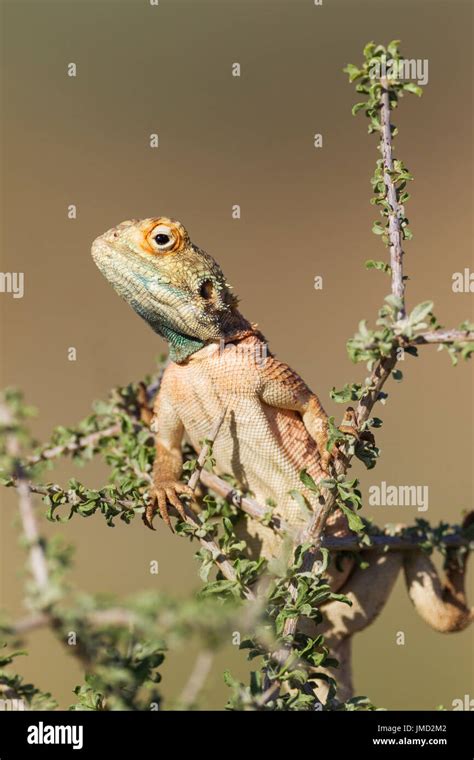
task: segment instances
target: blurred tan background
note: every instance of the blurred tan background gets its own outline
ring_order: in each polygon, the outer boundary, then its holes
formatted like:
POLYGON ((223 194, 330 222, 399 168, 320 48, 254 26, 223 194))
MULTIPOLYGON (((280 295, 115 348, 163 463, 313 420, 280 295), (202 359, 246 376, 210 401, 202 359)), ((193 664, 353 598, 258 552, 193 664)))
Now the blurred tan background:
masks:
MULTIPOLYGON (((405 97, 394 119, 401 129, 395 150, 415 175, 408 212, 415 237, 405 248, 409 306, 432 297, 441 323, 453 327, 470 315, 472 295, 451 293, 451 274, 472 266, 471 4, 460 0, 360 0, 327 0, 318 8, 309 0, 173 0, 121 2, 21 2, 3 2, 2 271, 25 272, 25 298, 0 293, 3 326, 1 384, 20 386, 40 412, 33 426, 38 439, 46 438, 54 424, 73 424, 88 413, 92 400, 106 395, 109 388, 149 373, 164 345, 113 291, 94 266, 89 253, 92 239, 114 224, 131 217, 168 215, 182 220, 196 242, 215 256, 242 299, 242 312, 259 323, 273 350, 302 374, 333 415, 342 411, 327 398, 330 388, 364 378, 364 367, 350 365, 344 344, 363 317, 373 321, 389 285, 383 274, 364 270, 365 259, 385 257, 383 246, 369 230, 376 215, 369 204, 371 175, 378 153, 361 114, 354 120, 349 109, 358 98, 341 70, 347 62, 359 63, 365 42, 400 38, 405 56, 429 60, 429 82, 422 99, 405 97), (67 205, 77 204, 78 219, 67 220, 67 205), (159 149, 149 149, 149 134, 159 133, 159 149), (231 219, 232 204, 241 204, 242 219, 231 219), (323 133, 323 149, 312 147, 315 132, 323 133), (324 277, 323 292, 313 290, 317 273, 324 277), (241 78, 231 77, 232 62, 241 63, 241 78), (77 78, 65 74, 69 61, 77 64, 77 78), (66 359, 69 346, 77 348, 77 362, 66 359)), ((371 483, 429 485, 430 507, 422 514, 411 508, 364 507, 376 521, 459 520, 462 509, 472 506, 472 365, 451 368, 448 356, 426 348, 420 360, 404 362, 405 382, 388 386, 389 404, 378 411, 385 424, 377 439, 384 453, 378 467, 369 473, 357 466, 365 497, 371 483)), ((401 580, 377 624, 355 640, 356 689, 380 706, 395 709, 429 709, 472 693, 472 632, 443 637, 416 618, 401 580), (406 646, 395 645, 397 631, 405 631, 406 646)), ((153 587, 182 597, 200 586, 193 546, 161 527, 153 535, 139 523, 108 529, 99 516, 58 527, 45 524, 48 535, 59 531, 76 545, 75 584, 87 590, 125 594, 153 587), (148 574, 150 559, 159 560, 159 576, 148 574)), ((70 704, 80 675, 76 664, 47 632, 32 635, 29 656, 18 663, 22 675, 58 696, 62 708, 70 704)), ((11 493, 1 493, 1 605, 22 614, 22 553, 12 523, 16 503, 11 493)), ((219 655, 205 691, 205 705, 221 709, 228 695, 221 676, 225 667, 245 678, 245 657, 230 646, 219 655)), ((165 697, 179 693, 195 653, 183 650, 171 656, 163 670, 165 697)), ((95 466, 78 472, 68 463, 50 476, 63 483, 72 474, 96 487, 105 480, 105 470, 95 466)))

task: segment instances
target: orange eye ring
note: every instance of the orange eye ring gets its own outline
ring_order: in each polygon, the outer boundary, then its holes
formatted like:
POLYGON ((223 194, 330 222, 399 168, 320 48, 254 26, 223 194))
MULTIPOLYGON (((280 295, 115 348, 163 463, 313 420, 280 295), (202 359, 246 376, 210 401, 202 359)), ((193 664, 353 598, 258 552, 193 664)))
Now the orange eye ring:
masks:
POLYGON ((154 219, 148 227, 143 231, 144 241, 142 248, 148 253, 155 255, 164 255, 177 252, 182 249, 185 239, 182 228, 169 220, 158 219, 154 219))

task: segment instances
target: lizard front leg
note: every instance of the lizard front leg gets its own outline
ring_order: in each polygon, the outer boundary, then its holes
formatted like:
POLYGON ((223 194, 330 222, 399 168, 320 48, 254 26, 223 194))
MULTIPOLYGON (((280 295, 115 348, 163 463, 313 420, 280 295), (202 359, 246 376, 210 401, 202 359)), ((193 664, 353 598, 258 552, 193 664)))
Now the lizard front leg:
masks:
POLYGON ((317 396, 308 388, 304 382, 289 366, 271 357, 266 362, 262 372, 259 396, 264 403, 277 408, 295 411, 299 413, 310 436, 316 443, 321 460, 321 466, 324 472, 327 472, 331 454, 326 447, 328 436, 328 418, 317 396))
POLYGON ((192 497, 191 489, 180 481, 182 470, 182 458, 181 445, 184 432, 183 425, 166 391, 166 388, 163 383, 155 403, 154 411, 153 428, 156 433, 156 452, 153 470, 154 497, 145 512, 143 518, 146 526, 153 529, 152 522, 157 506, 166 525, 172 530, 168 509, 168 504, 172 505, 184 520, 186 516, 183 505, 179 497, 180 493, 192 497))

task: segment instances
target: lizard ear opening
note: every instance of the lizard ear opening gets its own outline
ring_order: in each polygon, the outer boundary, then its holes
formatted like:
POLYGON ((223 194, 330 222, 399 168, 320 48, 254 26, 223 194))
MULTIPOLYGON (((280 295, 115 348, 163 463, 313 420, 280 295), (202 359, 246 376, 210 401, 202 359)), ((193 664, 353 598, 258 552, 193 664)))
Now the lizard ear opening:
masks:
POLYGON ((214 284, 211 280, 205 280, 200 287, 199 293, 201 297, 207 301, 216 302, 217 295, 214 284))

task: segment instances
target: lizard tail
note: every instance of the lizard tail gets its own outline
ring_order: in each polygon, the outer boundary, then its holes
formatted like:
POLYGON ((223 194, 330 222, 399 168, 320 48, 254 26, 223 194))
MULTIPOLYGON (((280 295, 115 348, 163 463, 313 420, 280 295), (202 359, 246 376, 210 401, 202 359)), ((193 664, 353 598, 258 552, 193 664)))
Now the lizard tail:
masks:
MULTIPOLYGON (((465 577, 468 558, 468 552, 461 554, 453 549, 448 551, 446 561, 446 573, 444 583, 442 583, 434 566, 429 557, 419 552, 408 552, 404 560, 405 579, 409 596, 417 611, 424 621, 437 631, 445 633, 461 631, 468 627, 474 618, 474 608, 470 608, 467 603, 465 587, 465 577)), ((474 523, 474 512, 470 512, 461 526, 465 529, 474 523)))

